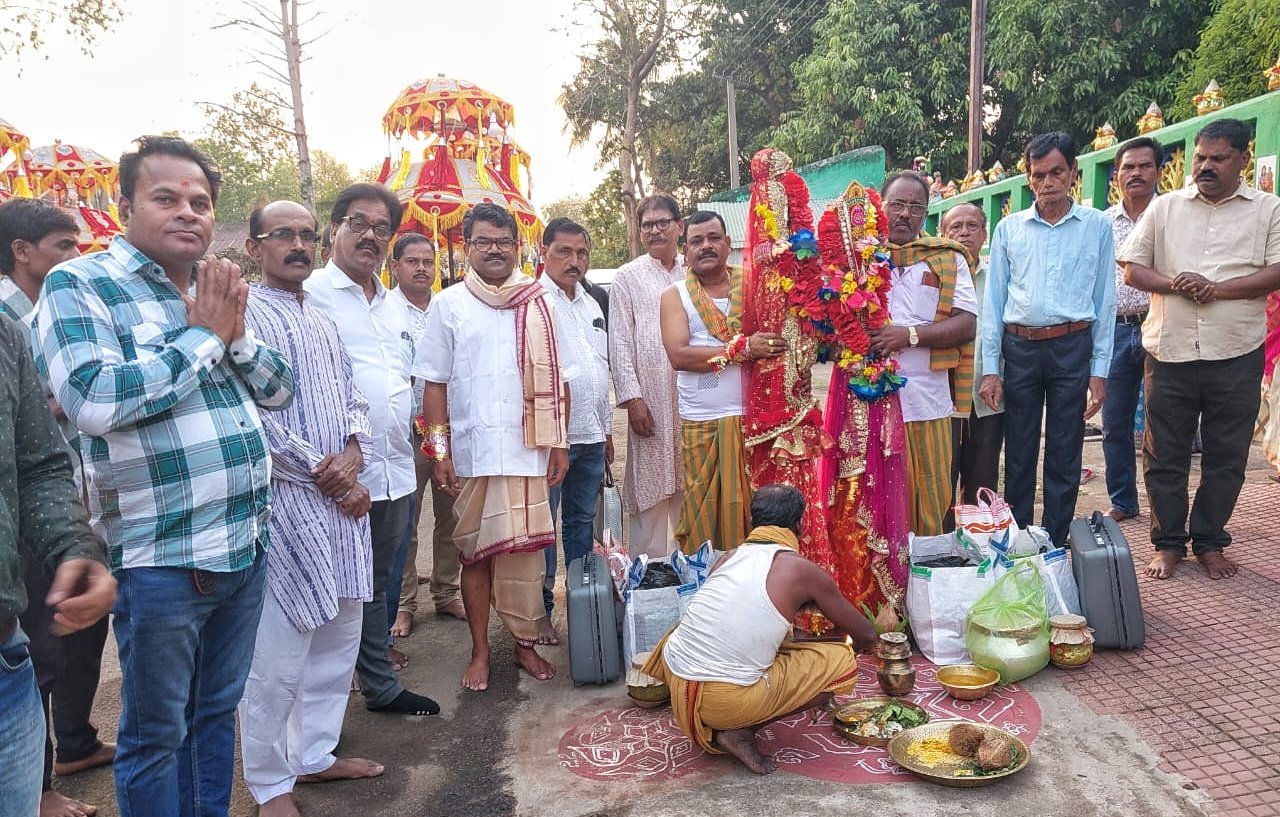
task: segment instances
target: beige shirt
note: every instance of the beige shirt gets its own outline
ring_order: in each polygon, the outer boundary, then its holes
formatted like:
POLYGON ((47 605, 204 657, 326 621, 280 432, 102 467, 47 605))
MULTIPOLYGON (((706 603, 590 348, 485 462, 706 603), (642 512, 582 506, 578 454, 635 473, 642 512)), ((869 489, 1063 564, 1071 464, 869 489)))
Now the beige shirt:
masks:
MULTIPOLYGON (((1119 255, 1119 260, 1151 267, 1170 279, 1183 272, 1195 272, 1216 283, 1256 273, 1266 266, 1280 263, 1280 197, 1254 190, 1242 182, 1232 196, 1213 205, 1199 195, 1196 185, 1155 198, 1119 255)), ((1143 345, 1156 359, 1166 363, 1229 359, 1251 352, 1265 341, 1265 297, 1246 300, 1221 300, 1202 305, 1181 295, 1165 295, 1153 293, 1149 315, 1143 325, 1143 345)))

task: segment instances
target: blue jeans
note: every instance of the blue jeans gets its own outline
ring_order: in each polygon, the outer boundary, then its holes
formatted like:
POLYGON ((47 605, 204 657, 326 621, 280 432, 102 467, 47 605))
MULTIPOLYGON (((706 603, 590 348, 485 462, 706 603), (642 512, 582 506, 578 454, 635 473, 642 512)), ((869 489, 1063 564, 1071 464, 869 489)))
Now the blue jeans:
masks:
MULTIPOLYGON (((561 536, 566 566, 590 552, 593 547, 593 525, 597 498, 604 479, 605 465, 605 441, 597 443, 571 444, 569 448, 569 468, 562 483, 550 489, 549 496, 553 521, 560 510, 561 536)), ((545 549, 546 569, 543 592, 544 606, 549 617, 552 611, 557 568, 557 558, 554 546, 545 549)))
POLYGON ((1146 353, 1142 345, 1140 325, 1117 322, 1110 373, 1106 383, 1106 394, 1102 409, 1103 447, 1106 483, 1112 507, 1128 515, 1135 515, 1139 512, 1136 478, 1137 473, 1134 434, 1135 419, 1144 372, 1146 353))
POLYGON ((119 583, 114 622, 122 674, 122 707, 114 770, 121 817, 224 817, 228 813, 235 748, 235 714, 251 664, 262 605, 267 568, 267 554, 261 552, 253 565, 239 572, 214 574, 211 592, 198 592, 190 570, 174 568, 129 568, 115 573, 119 583))
POLYGON ((394 639, 390 634, 399 610, 400 592, 409 549, 418 521, 418 508, 421 500, 420 493, 415 491, 412 497, 409 516, 402 538, 397 547, 391 565, 386 598, 388 639, 388 646, 394 646, 394 639))
POLYGON ((27 646, 29 640, 19 627, 10 638, 0 645, 0 817, 29 817, 38 813, 40 800, 46 726, 34 669, 27 646))

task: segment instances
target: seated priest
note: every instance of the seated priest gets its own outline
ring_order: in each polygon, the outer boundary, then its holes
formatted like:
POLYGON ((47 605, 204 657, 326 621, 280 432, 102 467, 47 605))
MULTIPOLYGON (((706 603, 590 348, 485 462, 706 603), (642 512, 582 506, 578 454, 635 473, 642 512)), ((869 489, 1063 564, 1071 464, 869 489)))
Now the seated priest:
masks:
POLYGON ((841 630, 851 635, 855 647, 868 651, 877 639, 871 624, 843 597, 831 576, 797 552, 797 538, 805 506, 802 494, 792 486, 765 485, 754 494, 750 508, 753 528, 743 544, 720 559, 678 624, 660 643, 642 670, 670 688, 674 716, 681 729, 706 752, 732 754, 757 774, 769 774, 777 768, 773 759, 762 756, 753 743, 756 729, 785 716, 828 703, 834 694, 851 692, 856 682, 857 662, 848 643, 790 641, 791 623, 802 607, 815 606, 841 630))

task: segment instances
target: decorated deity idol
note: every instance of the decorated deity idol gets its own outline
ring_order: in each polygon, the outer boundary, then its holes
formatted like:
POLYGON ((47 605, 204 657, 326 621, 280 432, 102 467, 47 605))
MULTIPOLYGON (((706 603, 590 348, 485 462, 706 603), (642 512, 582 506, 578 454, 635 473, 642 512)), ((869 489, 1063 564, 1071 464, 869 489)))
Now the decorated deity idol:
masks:
POLYGON ((743 430, 752 485, 787 484, 799 490, 807 501, 799 544, 800 553, 834 575, 834 562, 827 534, 826 509, 819 492, 818 463, 833 443, 823 430, 821 413, 812 391, 811 372, 821 347, 820 332, 804 315, 804 305, 817 293, 823 271, 819 262, 808 189, 786 153, 768 147, 758 152, 751 161, 752 184, 744 256, 744 307, 742 332, 747 335, 760 331, 777 333, 785 339, 788 351, 782 356, 751 361, 747 366, 746 407, 743 430))

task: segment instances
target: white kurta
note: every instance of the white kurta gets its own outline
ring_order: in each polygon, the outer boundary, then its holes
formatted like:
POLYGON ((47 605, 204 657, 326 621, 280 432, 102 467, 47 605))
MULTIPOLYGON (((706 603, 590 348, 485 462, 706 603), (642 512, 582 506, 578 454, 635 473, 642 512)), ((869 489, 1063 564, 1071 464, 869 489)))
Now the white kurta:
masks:
POLYGON ((668 500, 681 491, 682 483, 681 448, 679 434, 676 377, 661 340, 660 323, 660 303, 662 292, 673 283, 685 278, 684 257, 678 255, 670 272, 647 253, 620 268, 610 289, 610 355, 615 398, 619 406, 635 398, 643 398, 653 418, 655 430, 650 438, 641 438, 632 432, 628 434, 627 464, 622 496, 625 513, 634 516, 668 500))
MULTIPOLYGON (((901 373, 909 382, 899 391, 903 416, 905 422, 922 422, 950 417, 954 412, 949 370, 931 370, 931 349, 921 347, 903 349, 897 356, 901 373)), ((922 261, 903 270, 895 277, 890 294, 890 311, 894 325, 908 327, 933 323, 937 313, 940 294, 939 288, 923 284, 923 275, 929 271, 928 263, 922 261)), ((973 281, 966 261, 958 256, 956 260, 956 281, 953 299, 953 309, 977 315, 978 307, 973 281)))

